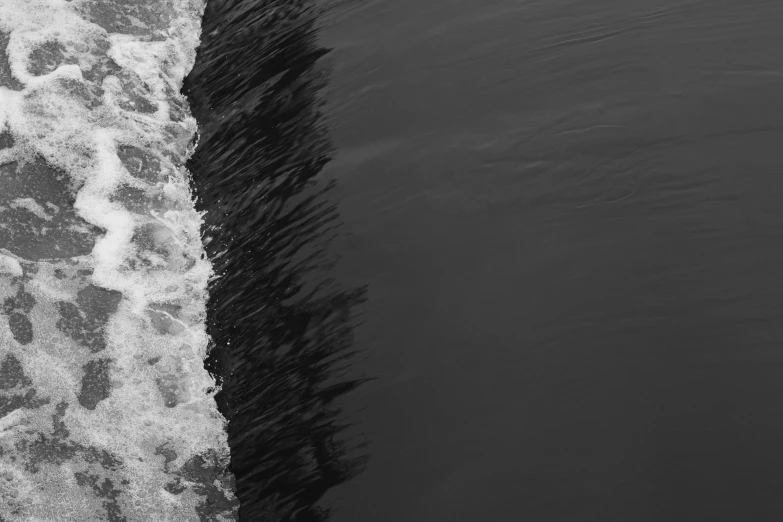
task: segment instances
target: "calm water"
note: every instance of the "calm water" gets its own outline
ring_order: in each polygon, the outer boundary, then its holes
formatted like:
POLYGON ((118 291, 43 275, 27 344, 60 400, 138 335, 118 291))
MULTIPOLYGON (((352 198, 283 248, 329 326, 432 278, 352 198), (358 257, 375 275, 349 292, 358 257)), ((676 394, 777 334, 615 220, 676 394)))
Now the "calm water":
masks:
POLYGON ((479 520, 580 521, 778 521, 783 513, 783 247, 783 5, 774 1, 554 0, 368 0, 346 4, 325 22, 322 43, 335 48, 329 110, 339 154, 326 173, 339 179, 340 209, 348 225, 336 249, 344 256, 338 272, 345 285, 371 284, 359 337, 372 355, 356 371, 382 377, 358 390, 347 403, 374 442, 369 470, 325 498, 339 509, 334 522, 471 522, 479 520))

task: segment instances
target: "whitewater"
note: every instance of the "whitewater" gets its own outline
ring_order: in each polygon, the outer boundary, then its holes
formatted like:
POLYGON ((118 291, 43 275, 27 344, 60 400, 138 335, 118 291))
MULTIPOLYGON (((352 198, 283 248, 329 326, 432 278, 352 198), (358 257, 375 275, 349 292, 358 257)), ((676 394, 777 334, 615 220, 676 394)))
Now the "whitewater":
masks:
POLYGON ((185 164, 197 143, 197 125, 179 88, 193 65, 200 36, 204 0, 140 0, 132 3, 90 0, 0 0, 0 302, 0 521, 235 521, 237 505, 229 463, 226 424, 215 403, 216 383, 203 366, 209 341, 205 327, 207 287, 213 272, 199 236, 203 216, 196 211, 185 164))

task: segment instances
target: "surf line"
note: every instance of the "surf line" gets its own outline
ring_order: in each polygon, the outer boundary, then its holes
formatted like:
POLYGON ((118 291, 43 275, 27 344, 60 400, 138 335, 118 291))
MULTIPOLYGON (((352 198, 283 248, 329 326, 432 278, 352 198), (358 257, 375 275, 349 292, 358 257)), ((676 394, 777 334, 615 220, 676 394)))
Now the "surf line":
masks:
POLYGON ((197 125, 179 88, 194 62, 204 8, 203 0, 137 0, 129 3, 98 0, 3 0, 0 4, 0 320, 0 520, 37 522, 101 520, 124 521, 236 521, 238 506, 229 461, 226 422, 214 399, 219 388, 203 364, 210 343, 205 327, 207 288, 214 271, 201 242, 202 213, 196 210, 185 163, 193 151, 197 125))

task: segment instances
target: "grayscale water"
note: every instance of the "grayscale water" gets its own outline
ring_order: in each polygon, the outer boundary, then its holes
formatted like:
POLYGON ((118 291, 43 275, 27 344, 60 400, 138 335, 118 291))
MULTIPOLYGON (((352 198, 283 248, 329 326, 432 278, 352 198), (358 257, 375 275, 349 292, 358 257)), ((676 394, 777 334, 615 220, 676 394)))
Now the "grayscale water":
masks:
POLYGON ((468 522, 498 520, 542 522, 777 521, 783 517, 783 48, 783 4, 768 0, 675 1, 671 0, 367 0, 347 3, 325 20, 322 43, 335 48, 328 110, 338 154, 325 173, 337 179, 346 231, 336 248, 343 258, 337 272, 345 285, 371 285, 357 342, 368 346, 370 358, 357 366, 357 374, 382 377, 356 391, 346 403, 373 442, 368 470, 324 499, 337 509, 334 522, 468 522))

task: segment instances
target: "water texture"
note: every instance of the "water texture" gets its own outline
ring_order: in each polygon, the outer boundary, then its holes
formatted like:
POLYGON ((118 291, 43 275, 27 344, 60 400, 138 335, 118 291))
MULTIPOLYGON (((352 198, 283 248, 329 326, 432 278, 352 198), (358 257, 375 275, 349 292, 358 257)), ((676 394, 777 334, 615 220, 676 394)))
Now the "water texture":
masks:
POLYGON ((355 367, 356 375, 381 375, 344 401, 373 441, 367 472, 326 496, 336 522, 464 522, 482 520, 601 521, 779 520, 783 505, 778 490, 783 478, 783 431, 782 268, 783 65, 780 4, 768 1, 476 1, 348 1, 323 19, 322 44, 334 48, 327 108, 337 154, 323 174, 335 179, 346 230, 334 246, 342 255, 337 278, 345 285, 370 284, 364 324, 356 330, 357 343, 371 345, 370 359, 355 367))
POLYGON ((211 281, 207 320, 213 347, 206 364, 222 387, 215 396, 221 413, 228 419, 227 432, 241 520, 251 522, 322 522, 330 519, 330 509, 319 501, 328 490, 353 478, 363 467, 362 441, 344 436, 349 421, 335 404, 336 399, 357 388, 365 379, 346 379, 343 372, 359 348, 353 343, 354 309, 364 299, 364 288, 341 285, 333 279, 334 256, 326 250, 339 229, 340 218, 332 198, 333 186, 320 180, 322 170, 335 154, 321 109, 328 72, 321 62, 327 51, 316 43, 317 11, 311 1, 257 1, 215 0, 208 2, 203 21, 203 36, 193 70, 183 86, 201 130, 198 147, 188 162, 200 210, 204 210, 203 238, 217 276, 211 281))
POLYGON ((2 316, 0 346, 0 520, 34 522, 99 521, 235 521, 237 504, 232 476, 227 471, 229 452, 224 417, 217 411, 215 382, 203 365, 209 341, 205 329, 207 283, 213 272, 200 240, 201 215, 195 210, 185 164, 197 126, 179 89, 196 56, 203 3, 171 0, 128 3, 84 0, 69 2, 0 0, 0 277, 2 316))

